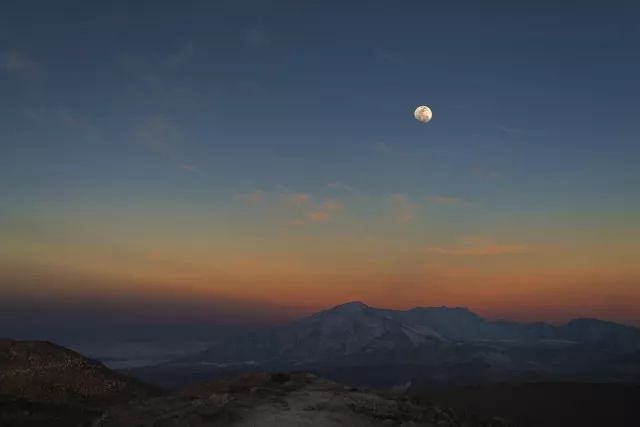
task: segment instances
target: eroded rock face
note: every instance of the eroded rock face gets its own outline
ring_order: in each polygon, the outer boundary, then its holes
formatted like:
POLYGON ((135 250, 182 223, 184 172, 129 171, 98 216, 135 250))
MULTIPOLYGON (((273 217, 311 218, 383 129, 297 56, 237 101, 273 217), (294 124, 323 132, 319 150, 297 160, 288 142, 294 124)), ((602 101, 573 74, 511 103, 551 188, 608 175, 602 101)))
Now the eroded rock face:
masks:
POLYGON ((0 394, 34 402, 57 403, 109 403, 124 402, 132 399, 148 397, 156 393, 156 389, 137 380, 110 370, 100 363, 86 358, 66 348, 47 342, 0 340, 0 394))

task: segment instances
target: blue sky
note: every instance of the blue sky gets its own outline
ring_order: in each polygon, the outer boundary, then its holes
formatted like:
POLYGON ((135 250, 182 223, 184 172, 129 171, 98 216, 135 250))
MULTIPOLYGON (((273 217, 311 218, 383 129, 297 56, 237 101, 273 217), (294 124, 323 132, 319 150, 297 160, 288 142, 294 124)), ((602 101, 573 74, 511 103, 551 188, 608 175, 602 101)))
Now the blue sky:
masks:
POLYGON ((580 192, 586 182, 597 192, 607 179, 617 188, 638 182, 629 153, 637 155, 634 130, 640 66, 635 16, 585 16, 569 4, 566 9, 548 8, 550 16, 530 15, 526 6, 498 9, 499 15, 468 9, 442 11, 428 2, 404 2, 401 6, 378 2, 347 6, 338 3, 286 2, 269 6, 260 2, 187 2, 179 7, 157 2, 136 6, 64 2, 60 5, 9 2, 4 13, 3 138, 9 152, 2 169, 15 174, 25 156, 36 171, 26 181, 42 179, 48 173, 73 182, 79 175, 95 184, 113 180, 112 170, 120 170, 125 184, 144 172, 164 176, 163 165, 146 158, 145 147, 136 141, 146 125, 170 140, 146 149, 178 166, 196 168, 226 189, 238 191, 264 185, 320 186, 327 181, 349 181, 381 191, 414 191, 436 178, 459 192, 474 192, 473 178, 460 182, 473 166, 511 175, 538 190, 529 178, 544 173, 544 179, 580 192), (432 106, 436 119, 426 128, 412 124, 411 110, 421 102, 432 106), (372 176, 388 155, 398 158, 382 180, 372 176), (381 157, 375 148, 392 152, 381 157))
MULTIPOLYGON (((624 275, 620 294, 629 298, 630 286, 640 274, 632 260, 638 248, 631 241, 638 227, 640 175, 637 121, 640 90, 640 8, 631 2, 563 2, 301 1, 198 1, 170 2, 5 1, 0 8, 0 232, 25 246, 20 250, 5 249, 4 272, 41 265, 73 275, 50 251, 60 244, 57 235, 84 254, 88 246, 108 241, 118 247, 146 248, 144 227, 174 260, 185 247, 199 247, 198 234, 227 243, 192 255, 200 260, 226 249, 258 258, 307 233, 322 254, 310 253, 303 263, 308 274, 325 271, 327 265, 309 259, 337 256, 346 235, 378 237, 389 249, 402 274, 413 272, 424 250, 444 254, 474 254, 534 247, 548 255, 541 269, 552 271, 560 289, 576 289, 592 269, 576 270, 578 264, 599 270, 603 284, 614 270, 624 275), (413 109, 422 103, 432 107, 434 119, 424 126, 413 119, 413 109), (573 260, 566 265, 547 264, 562 257, 573 260), (611 264, 606 257, 615 255, 622 264, 611 264)), ((534 268, 503 260, 524 282, 535 278, 534 268)), ((352 271, 364 269, 364 259, 378 259, 363 248, 353 250, 352 271)), ((109 264, 109 273, 126 282, 125 268, 109 264)), ((382 298, 359 288, 348 296, 382 298)), ((474 278, 489 267, 476 261, 474 278)), ((20 294, 7 278, 4 291, 20 294)), ((427 286, 412 301, 430 293, 427 286)), ((297 292, 279 290, 294 299, 297 292)), ((268 274, 256 267, 256 277, 268 274)), ((601 310, 611 314, 611 302, 601 310)), ((508 313, 492 306, 491 313, 508 313)), ((408 297, 396 305, 410 304, 408 297)))

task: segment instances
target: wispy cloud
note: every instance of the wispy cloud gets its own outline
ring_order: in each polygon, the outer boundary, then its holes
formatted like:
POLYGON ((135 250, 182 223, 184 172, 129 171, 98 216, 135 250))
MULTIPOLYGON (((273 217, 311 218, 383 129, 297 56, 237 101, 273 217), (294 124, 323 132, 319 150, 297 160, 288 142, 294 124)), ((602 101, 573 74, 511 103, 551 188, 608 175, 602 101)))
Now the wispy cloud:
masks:
POLYGON ((295 208, 302 208, 308 205, 311 201, 311 196, 306 193, 291 193, 287 198, 290 205, 295 208))
POLYGON ((100 133, 96 127, 88 120, 79 114, 63 107, 57 109, 57 116, 63 125, 70 130, 78 133, 86 139, 94 141, 100 139, 100 133))
POLYGON ((377 142, 373 144, 372 143, 371 149, 375 152, 381 153, 385 153, 391 151, 391 147, 387 144, 383 142, 377 142))
POLYGON ((428 251, 437 254, 452 256, 491 256, 523 253, 527 251, 528 246, 521 244, 497 242, 489 238, 467 237, 461 239, 461 242, 457 245, 447 247, 437 246, 428 248, 428 251))
POLYGON ((304 214, 302 222, 310 222, 314 223, 321 222, 325 222, 333 220, 336 214, 343 210, 344 206, 342 202, 336 199, 326 199, 318 206, 314 209, 308 211, 304 214))
POLYGON ((296 192, 280 187, 275 191, 271 191, 257 190, 246 193, 237 194, 236 197, 246 203, 254 205, 261 205, 262 209, 266 208, 281 218, 283 217, 286 223, 298 225, 302 224, 328 222, 333 220, 344 208, 343 202, 335 198, 330 198, 318 199, 307 193, 303 192, 296 192))
POLYGON ((268 32, 261 28, 251 28, 245 32, 244 39, 245 37, 245 42, 249 45, 253 47, 261 47, 267 45, 271 42, 271 37, 268 32))
POLYGON ((142 103, 145 107, 152 106, 160 111, 171 111, 178 106, 183 110, 193 106, 202 95, 202 91, 197 88, 190 79, 182 78, 184 73, 194 69, 198 59, 204 50, 192 41, 186 40, 171 47, 166 47, 162 52, 146 52, 127 50, 116 53, 114 60, 121 69, 127 76, 128 85, 123 88, 126 95, 130 96, 130 103, 142 103))
POLYGON ((178 167, 186 171, 196 173, 200 172, 198 168, 190 162, 185 159, 181 151, 185 143, 185 138, 181 131, 168 119, 161 117, 152 117, 145 120, 135 133, 137 138, 146 149, 171 162, 178 167))
POLYGON ((21 109, 21 113, 35 126, 47 128, 65 129, 76 138, 90 142, 102 140, 102 133, 99 128, 89 117, 76 111, 61 105, 53 106, 46 105, 37 107, 31 106, 27 106, 21 109))
POLYGON ((470 202, 466 199, 455 196, 439 195, 430 198, 429 201, 436 204, 447 205, 460 205, 465 204, 470 202))
POLYGON ((17 74, 28 74, 37 72, 39 68, 37 64, 24 53, 14 50, 10 50, 0 54, 0 69, 8 73, 17 74))
POLYGON ((503 174, 495 169, 487 167, 477 167, 470 169, 470 173, 482 179, 489 181, 500 180, 504 178, 503 174))
POLYGON ((341 182, 336 181, 332 181, 327 183, 327 188, 335 190, 339 190, 349 192, 354 192, 357 190, 353 187, 348 185, 341 182))
POLYGON ((265 198, 267 193, 262 190, 257 190, 247 193, 242 193, 236 194, 236 197, 246 202, 246 203, 255 204, 262 202, 265 198))
POLYGON ((165 62, 168 67, 179 67, 187 64, 192 61, 196 52, 194 44, 190 42, 186 42, 177 49, 173 51, 168 53, 166 57, 165 62))
POLYGON ((409 199, 406 195, 402 194, 394 194, 389 197, 388 202, 391 208, 393 218, 395 222, 402 223, 407 223, 411 222, 414 218, 416 208, 416 204, 409 199))

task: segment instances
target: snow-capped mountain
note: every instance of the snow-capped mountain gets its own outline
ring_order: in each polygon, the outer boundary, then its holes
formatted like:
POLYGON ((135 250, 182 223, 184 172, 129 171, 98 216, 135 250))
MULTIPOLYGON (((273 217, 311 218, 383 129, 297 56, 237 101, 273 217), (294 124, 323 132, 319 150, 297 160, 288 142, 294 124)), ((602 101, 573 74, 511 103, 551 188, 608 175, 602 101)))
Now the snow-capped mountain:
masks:
POLYGON ((386 359, 399 357, 403 360, 412 360, 416 358, 416 352, 426 348, 439 348, 448 341, 428 327, 397 318, 389 311, 372 308, 360 302, 350 302, 317 313, 287 325, 264 332, 235 335, 222 340, 206 351, 197 355, 198 360, 221 363, 252 361, 257 364, 271 362, 292 364, 341 363, 378 360, 383 354, 386 359))
MULTIPOLYGON (((349 373, 358 372, 356 379, 384 374, 390 376, 389 383, 395 383, 420 376, 443 382, 479 382, 525 378, 582 378, 624 381, 628 378, 640 379, 640 329, 593 319, 575 320, 561 326, 539 323, 524 323, 486 320, 466 308, 420 307, 404 311, 374 308, 360 302, 350 302, 319 312, 286 325, 269 330, 228 336, 203 352, 172 362, 178 365, 196 365, 238 369, 249 366, 265 368, 318 370, 331 377, 336 369, 349 373)), ((345 377, 338 377, 342 380, 352 381, 345 377)))

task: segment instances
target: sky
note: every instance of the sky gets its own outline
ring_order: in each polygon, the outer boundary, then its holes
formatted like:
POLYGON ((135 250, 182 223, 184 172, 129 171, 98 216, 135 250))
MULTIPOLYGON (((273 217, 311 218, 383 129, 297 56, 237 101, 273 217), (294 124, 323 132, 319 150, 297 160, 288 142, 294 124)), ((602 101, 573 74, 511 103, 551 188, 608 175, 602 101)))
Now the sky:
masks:
POLYGON ((353 299, 381 307, 464 306, 492 319, 559 322, 576 317, 597 317, 640 326, 640 154, 638 125, 640 89, 640 7, 632 2, 544 1, 195 1, 8 1, 0 5, 0 320, 0 335, 46 337, 68 334, 190 333, 196 330, 270 325, 353 299), (432 121, 424 125, 413 118, 413 110, 424 103, 433 109, 432 121))

